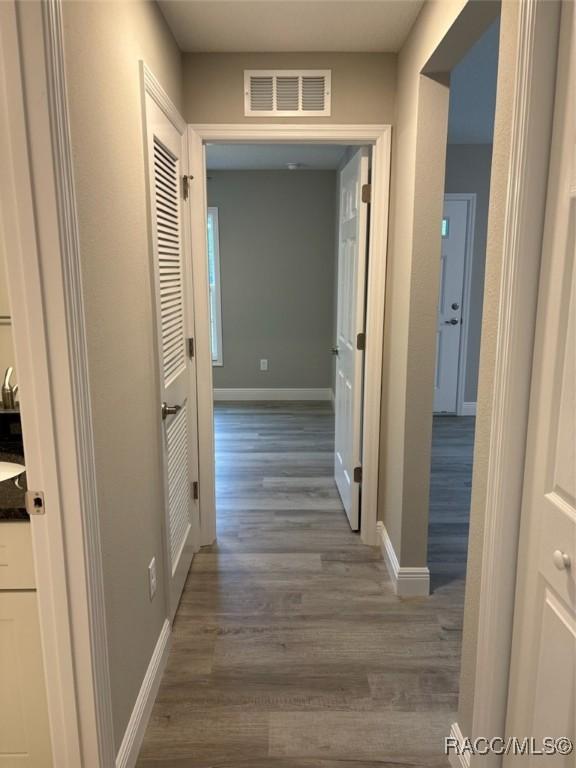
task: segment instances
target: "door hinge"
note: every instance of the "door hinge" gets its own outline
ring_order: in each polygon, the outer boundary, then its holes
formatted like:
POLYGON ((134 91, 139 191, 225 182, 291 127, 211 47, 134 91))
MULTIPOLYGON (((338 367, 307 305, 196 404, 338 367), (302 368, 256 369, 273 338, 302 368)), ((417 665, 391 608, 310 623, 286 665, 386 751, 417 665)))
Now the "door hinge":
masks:
POLYGON ((356 466, 353 471, 353 479, 355 483, 361 483, 362 481, 362 467, 360 466, 356 466))
POLYGON ((187 175, 182 175, 182 195, 184 200, 188 200, 189 196, 190 182, 194 177, 187 175))
POLYGON ((28 490, 25 494, 25 503, 26 509, 29 515, 43 515, 46 513, 44 497, 44 493, 41 491, 36 491, 28 490))
POLYGON ((366 336, 364 332, 362 332, 357 334, 357 338, 356 343, 357 350, 361 350, 361 351, 365 350, 366 338, 366 336))
POLYGON ((191 485, 192 487, 192 496, 193 500, 198 500, 199 496, 199 482, 197 481, 193 481, 191 485))
POLYGON ((190 337, 187 341, 188 347, 188 355, 190 359, 194 358, 195 354, 195 347, 194 338, 190 337))
POLYGON ((367 204, 371 203, 372 187, 370 183, 365 183, 367 184, 362 185, 361 198, 363 203, 367 203, 367 204))

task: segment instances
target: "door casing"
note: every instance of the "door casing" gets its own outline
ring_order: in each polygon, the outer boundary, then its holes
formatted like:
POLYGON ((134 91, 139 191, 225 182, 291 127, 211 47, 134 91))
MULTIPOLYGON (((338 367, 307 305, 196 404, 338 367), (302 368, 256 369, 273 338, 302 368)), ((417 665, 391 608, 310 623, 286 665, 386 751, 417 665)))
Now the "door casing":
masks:
POLYGON ((364 364, 364 389, 362 455, 362 509, 360 535, 364 544, 377 545, 377 515, 384 316, 390 168, 391 125, 362 126, 342 125, 264 124, 257 125, 235 124, 202 124, 188 126, 190 168, 194 178, 191 189, 192 249, 197 357, 199 437, 201 540, 203 545, 211 544, 216 539, 216 517, 214 479, 214 447, 212 369, 205 223, 207 215, 206 166, 205 143, 316 143, 361 146, 369 145, 372 149, 372 193, 369 238, 366 311, 366 344, 364 364))

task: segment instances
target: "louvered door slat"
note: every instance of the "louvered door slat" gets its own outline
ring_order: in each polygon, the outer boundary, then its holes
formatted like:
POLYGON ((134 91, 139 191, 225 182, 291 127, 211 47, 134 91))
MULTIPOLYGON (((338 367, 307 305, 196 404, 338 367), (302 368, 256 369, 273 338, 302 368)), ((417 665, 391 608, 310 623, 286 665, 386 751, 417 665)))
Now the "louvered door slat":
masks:
POLYGON ((161 142, 155 137, 154 142, 154 187, 156 235, 158 256, 158 275, 161 315, 161 338, 164 383, 166 387, 186 366, 185 335, 183 308, 183 285, 180 225, 180 207, 178 162, 161 142))
POLYGON ((172 569, 176 566, 190 528, 189 509, 190 492, 188 474, 187 405, 185 404, 166 429, 167 449, 168 503, 170 546, 172 569))

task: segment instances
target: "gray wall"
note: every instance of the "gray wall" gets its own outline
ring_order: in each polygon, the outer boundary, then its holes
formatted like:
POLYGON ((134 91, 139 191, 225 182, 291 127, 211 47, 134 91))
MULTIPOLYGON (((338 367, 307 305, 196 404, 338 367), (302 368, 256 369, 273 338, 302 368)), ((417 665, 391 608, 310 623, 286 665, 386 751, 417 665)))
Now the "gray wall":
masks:
POLYGON ((181 55, 156 3, 138 2, 67 2, 63 3, 66 65, 79 226, 101 536, 115 747, 120 744, 167 613, 164 591, 163 536, 164 501, 160 435, 158 427, 158 376, 153 315, 139 65, 143 58, 177 106, 181 105, 181 55), (154 555, 157 561, 158 590, 153 601, 149 599, 147 566, 154 555))
POLYGON ((333 341, 333 319, 335 251, 336 171, 209 171, 208 204, 219 208, 219 220, 223 329, 223 366, 214 366, 214 387, 219 388, 240 388, 285 387, 304 388, 331 387, 331 348, 333 341), (269 359, 269 371, 258 370, 261 357, 269 359))
MULTIPOLYGON (((183 55, 184 70, 183 113, 186 120, 193 123, 227 122, 236 123, 245 122, 253 124, 255 119, 244 116, 244 69, 332 69, 332 108, 330 117, 313 118, 315 123, 369 124, 392 123, 394 119, 396 80, 396 55, 389 53, 187 53, 183 55)), ((257 123, 285 123, 287 118, 259 117, 257 123)), ((310 123, 309 117, 290 118, 291 123, 310 123)))
POLYGON ((469 334, 468 338, 464 396, 465 402, 476 402, 483 300, 486 244, 492 151, 492 144, 448 144, 445 184, 445 192, 450 193, 477 193, 471 286, 469 334))

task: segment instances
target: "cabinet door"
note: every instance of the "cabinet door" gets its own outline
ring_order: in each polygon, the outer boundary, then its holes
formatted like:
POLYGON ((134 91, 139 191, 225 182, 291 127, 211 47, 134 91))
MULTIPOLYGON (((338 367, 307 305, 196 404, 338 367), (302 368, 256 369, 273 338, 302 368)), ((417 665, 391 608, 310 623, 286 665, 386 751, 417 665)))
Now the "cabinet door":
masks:
POLYGON ((3 591, 0 595, 0 768, 51 768, 52 764, 48 719, 36 594, 32 591, 13 592, 3 591))

